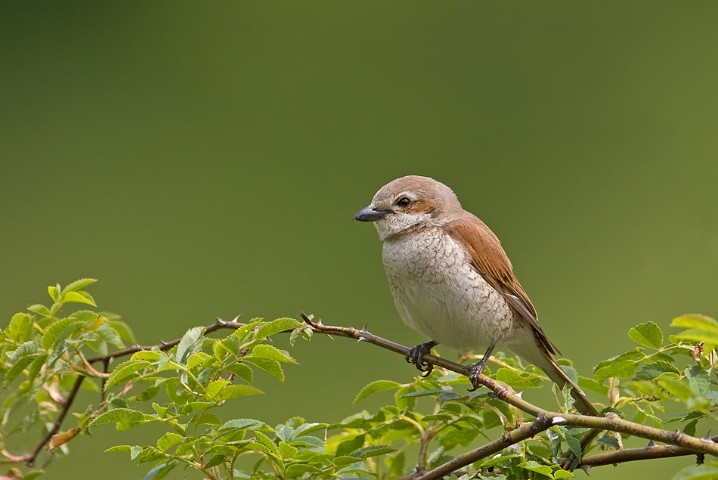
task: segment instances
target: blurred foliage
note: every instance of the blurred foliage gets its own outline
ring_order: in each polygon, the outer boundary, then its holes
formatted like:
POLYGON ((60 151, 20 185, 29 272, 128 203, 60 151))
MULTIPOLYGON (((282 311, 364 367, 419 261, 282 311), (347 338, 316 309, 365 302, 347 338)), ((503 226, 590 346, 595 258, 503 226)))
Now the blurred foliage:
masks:
MULTIPOLYGON (((219 413, 226 403, 263 392, 252 383, 258 369, 283 382, 285 377, 283 365, 296 363, 292 355, 272 344, 272 336, 290 334, 291 343, 312 338, 313 328, 294 319, 253 320, 245 324, 219 321, 210 327, 192 327, 179 340, 148 347, 129 347, 135 342, 129 327, 113 314, 86 308, 62 314, 61 309, 75 303, 96 308, 95 299, 84 289, 96 281, 82 278, 65 286, 49 286, 50 306, 36 304, 13 316, 0 335, 0 376, 3 384, 1 438, 3 445, 3 462, 12 466, 3 478, 28 480, 40 476, 53 455, 69 453, 68 444, 80 434, 110 435, 102 426, 111 423, 119 433, 149 423, 163 427, 157 439, 147 434, 142 444, 118 444, 107 451, 128 453, 132 461, 153 466, 144 478, 159 480, 178 467, 197 470, 205 479, 272 478, 372 478, 389 479, 435 468, 475 445, 504 434, 531 420, 524 413, 483 390, 467 393, 468 378, 438 368, 430 375, 405 384, 387 380, 374 380, 359 391, 354 403, 391 392, 391 402, 370 411, 363 410, 336 423, 314 423, 297 416, 273 426, 259 418, 248 417, 223 419, 219 413), (43 442, 26 454, 14 453, 15 438, 28 436, 40 426, 48 432, 43 442), (82 410, 73 405, 79 386, 95 391, 97 400, 82 410), (96 369, 95 363, 107 364, 116 356, 130 356, 107 372, 96 369), (62 425, 66 411, 72 411, 73 426, 62 425), (22 462, 42 467, 21 469, 22 462), (227 335, 216 337, 208 334, 225 331, 227 335)), ((674 319, 672 326, 684 329, 668 338, 653 321, 631 327, 627 335, 638 347, 599 363, 592 378, 578 377, 581 385, 604 396, 603 411, 661 428, 680 428, 686 435, 696 435, 700 420, 715 421, 718 396, 715 347, 718 343, 718 322, 704 315, 685 315, 674 319)), ((540 435, 509 446, 499 454, 476 461, 460 478, 524 479, 535 478, 560 479, 574 476, 558 467, 559 459, 569 452, 580 455, 579 437, 584 430, 554 425, 540 435)), ((499 355, 492 359, 493 376, 516 390, 541 387, 546 379, 537 367, 523 364, 519 358, 499 355)), ((674 476, 674 480, 711 478, 717 466, 712 462, 683 469, 674 476)), ((594 450, 611 451, 621 448, 623 437, 606 431, 593 446, 594 450)), ((571 411, 571 395, 554 387, 557 411, 571 411)), ((327 376, 315 380, 326 383, 327 398, 331 398, 331 378, 327 376)), ((577 375, 568 362, 561 360, 569 375, 577 375)))

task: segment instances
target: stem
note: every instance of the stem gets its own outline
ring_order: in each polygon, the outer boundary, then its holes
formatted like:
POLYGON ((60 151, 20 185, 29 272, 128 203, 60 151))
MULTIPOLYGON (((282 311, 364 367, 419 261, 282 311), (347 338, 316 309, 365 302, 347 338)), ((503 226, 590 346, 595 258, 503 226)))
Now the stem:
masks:
POLYGON ((33 451, 26 455, 24 459, 26 465, 32 467, 38 456, 47 443, 49 443, 53 436, 58 433, 63 422, 83 382, 86 377, 83 375, 79 375, 76 380, 65 401, 54 423, 48 432, 33 450, 33 451))
POLYGON ((481 459, 492 455, 503 450, 511 445, 532 437, 556 424, 564 423, 557 417, 552 417, 545 415, 540 415, 532 422, 524 425, 509 432, 498 439, 480 447, 457 456, 436 468, 426 472, 414 478, 416 480, 435 480, 444 478, 445 476, 481 459))
MULTIPOLYGON (((152 345, 146 346, 140 345, 136 345, 107 354, 107 355, 91 357, 87 359, 87 363, 108 362, 116 358, 134 354, 141 351, 156 349, 162 351, 166 351, 180 343, 181 337, 168 342, 162 342, 158 345, 152 345)), ((227 321, 217 318, 215 322, 205 327, 205 335, 223 329, 237 329, 245 325, 245 324, 236 321, 237 319, 231 321, 227 321)))
MULTIPOLYGON (((695 453, 701 452, 713 455, 718 455, 718 444, 702 440, 678 431, 672 432, 624 420, 617 417, 598 417, 576 414, 563 414, 546 410, 534 405, 511 393, 508 388, 481 374, 478 378, 479 383, 492 390, 496 397, 535 417, 546 416, 552 418, 559 417, 565 419, 565 426, 581 427, 619 432, 636 436, 689 449, 695 453)), ((352 327, 328 326, 312 320, 302 312, 301 317, 315 332, 345 337, 367 342, 405 356, 409 348, 370 333, 364 328, 360 330, 352 327)), ((425 362, 468 376, 470 371, 467 367, 427 353, 424 357, 425 362)))
MULTIPOLYGON (((584 456, 581 461, 581 466, 590 467, 616 464, 639 460, 663 458, 691 455, 696 455, 695 451, 688 448, 671 445, 651 445, 641 448, 631 448, 605 452, 584 456)), ((708 443, 718 441, 718 436, 708 439, 702 439, 708 443)))

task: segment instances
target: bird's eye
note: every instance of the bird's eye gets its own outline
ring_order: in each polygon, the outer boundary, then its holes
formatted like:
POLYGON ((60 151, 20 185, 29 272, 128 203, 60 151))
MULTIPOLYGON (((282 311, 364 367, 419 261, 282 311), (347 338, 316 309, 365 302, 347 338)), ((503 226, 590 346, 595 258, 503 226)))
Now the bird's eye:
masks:
POLYGON ((403 208, 408 207, 411 203, 411 199, 405 196, 401 196, 396 202, 396 205, 403 208))

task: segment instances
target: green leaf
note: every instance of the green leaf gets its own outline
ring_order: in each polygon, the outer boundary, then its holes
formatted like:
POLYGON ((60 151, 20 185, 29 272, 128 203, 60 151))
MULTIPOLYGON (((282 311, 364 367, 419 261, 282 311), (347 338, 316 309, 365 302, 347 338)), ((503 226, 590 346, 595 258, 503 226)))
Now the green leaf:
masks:
POLYGON ((543 383, 543 378, 528 371, 520 371, 513 369, 501 367, 497 370, 495 379, 509 385, 516 390, 520 390, 528 388, 540 388, 543 383))
POLYGON ((486 461, 481 461, 481 468, 486 469, 493 466, 502 465, 509 460, 519 458, 521 458, 521 456, 517 454, 501 454, 491 458, 484 460, 486 461))
POLYGON ((286 317, 273 320, 261 326, 256 333, 256 339, 263 339, 275 334, 286 331, 290 331, 303 324, 295 319, 286 317))
MULTIPOLYGON (((336 468, 343 468, 349 465, 352 465, 363 461, 362 459, 357 457, 351 456, 337 456, 332 460, 336 468)), ((356 478, 355 476, 351 478, 356 478)))
POLYGON ((214 357, 218 360, 222 360, 226 357, 235 357, 239 355, 238 342, 237 338, 231 335, 220 341, 214 341, 212 345, 212 349, 214 357))
POLYGON ((358 435, 343 441, 337 446, 336 455, 337 457, 350 455, 355 451, 363 447, 365 440, 365 435, 363 434, 358 435))
POLYGON ((687 314, 674 318, 671 323, 671 327, 684 328, 693 328, 718 329, 718 321, 708 316, 700 314, 687 314))
POLYGON ((362 458, 367 458, 387 454, 396 451, 395 449, 389 446, 385 445, 375 445, 362 448, 353 452, 351 456, 362 458))
POLYGON ((295 457, 298 454, 299 450, 295 447, 283 441, 279 441, 279 448, 280 456, 284 459, 295 457))
POLYGON ((672 321, 671 326, 681 328, 687 328, 687 329, 675 335, 678 338, 708 343, 714 345, 718 345, 718 322, 712 318, 704 315, 696 314, 679 316, 672 321))
MULTIPOLYGON (((5 374, 3 380, 3 387, 7 387, 18 375, 35 360, 40 355, 34 354, 29 354, 21 356, 14 361, 11 366, 5 374)), ((43 355, 43 357, 47 357, 43 355)))
POLYGON ((226 434, 238 430, 251 429, 260 427, 265 424, 259 420, 251 419, 233 419, 224 423, 217 431, 221 434, 226 434))
POLYGON ((226 460, 226 456, 224 455, 215 455, 211 457, 207 461, 204 466, 205 470, 216 466, 221 464, 226 460))
POLYGON ((98 281, 96 279, 88 278, 82 278, 69 283, 63 290, 63 292, 68 292, 77 291, 82 289, 98 281))
POLYGON ((168 450, 184 441, 185 441, 186 437, 173 432, 168 432, 163 435, 157 440, 157 448, 163 452, 169 451, 168 450))
POLYGON ((53 322, 45 331, 42 337, 41 342, 42 347, 49 350, 53 348, 82 327, 82 326, 88 322, 71 316, 53 322))
POLYGON ((90 305, 95 307, 97 306, 94 300, 90 294, 86 292, 82 291, 78 292, 71 291, 63 294, 63 301, 66 303, 80 303, 90 305))
POLYGON ((190 355, 197 352, 201 348, 203 335, 205 330, 204 327, 192 327, 183 336, 178 344, 175 356, 176 361, 181 364, 185 364, 190 355))
POLYGON ((118 452, 123 453, 127 452, 127 453, 131 452, 132 446, 128 445, 117 445, 111 447, 104 450, 104 452, 111 453, 118 452))
POLYGON ((370 383, 363 387, 361 391, 357 395, 354 400, 354 403, 357 403, 361 401, 374 394, 384 391, 390 390, 394 390, 399 388, 403 385, 395 381, 385 380, 377 380, 370 383))
POLYGON ((629 352, 623 354, 601 362, 597 366, 594 373, 597 381, 602 382, 606 379, 611 377, 626 378, 630 378, 635 371, 638 362, 646 356, 638 350, 629 352))
POLYGON ((637 372, 633 378, 636 380, 652 380, 661 375, 665 373, 679 373, 677 368, 673 364, 666 362, 656 362, 645 366, 638 372, 637 372))
POLYGON ((217 394, 221 390, 230 383, 228 380, 220 379, 213 381, 207 385, 205 393, 206 398, 213 399, 217 394))
POLYGON ((51 298, 53 302, 57 302, 59 297, 59 291, 60 289, 56 286, 48 286, 48 293, 51 298))
POLYGON ((600 394, 604 396, 608 395, 608 387, 600 383, 592 378, 587 377, 579 376, 578 380, 578 384, 580 388, 600 394))
POLYGON ((322 469, 315 466, 309 464, 299 463, 292 463, 287 466, 287 478, 298 478, 305 474, 310 474, 309 477, 304 478, 321 478, 320 474, 322 471, 322 469))
POLYGON ((218 401, 222 401, 243 396, 263 394, 262 390, 250 385, 228 385, 223 388, 214 396, 213 400, 218 401))
POLYGON ((146 446, 148 447, 144 447, 136 459, 139 464, 155 462, 159 460, 167 458, 165 454, 155 447, 151 446, 146 446))
POLYGON ((691 395, 691 391, 690 386, 671 374, 665 374, 656 379, 656 383, 665 390, 682 401, 686 401, 691 395))
POLYGON ((293 347, 300 338, 307 338, 307 339, 311 338, 313 334, 313 330, 309 327, 305 325, 301 325, 293 330, 290 335, 289 343, 293 347))
POLYGON ((179 406, 179 413, 184 414, 190 413, 207 410, 209 408, 215 406, 215 402, 205 401, 194 401, 192 402, 184 403, 179 406))
POLYGON ((193 353, 188 357, 186 364, 189 369, 194 369, 205 365, 212 360, 212 356, 202 351, 197 352, 193 353))
POLYGON ((145 360, 129 360, 117 366, 111 373, 105 384, 105 390, 124 381, 124 382, 131 377, 135 377, 135 373, 148 367, 153 364, 145 360))
POLYGON ((16 362, 23 357, 37 353, 38 349, 36 343, 32 341, 27 341, 22 344, 15 349, 7 353, 7 356, 10 362, 16 362))
POLYGON ((707 372, 703 370, 699 365, 695 365, 692 367, 686 368, 684 372, 688 381, 689 386, 692 391, 702 395, 706 395, 710 387, 710 380, 707 372))
POLYGON ((565 470, 560 469, 553 472, 553 478, 559 480, 571 478, 575 478, 574 477, 573 473, 570 472, 565 470))
POLYGON ((266 358, 256 357, 252 357, 248 356, 243 359, 244 362, 252 364, 266 371, 271 375, 281 382, 283 382, 285 377, 281 366, 279 362, 275 360, 266 358))
POLYGON ((28 367, 26 373, 26 379, 20 387, 21 391, 28 390, 32 385, 32 384, 36 379, 41 371, 43 367, 46 363, 48 358, 48 354, 40 354, 35 357, 32 363, 28 367))
POLYGON ((16 313, 11 319, 10 323, 6 331, 8 338, 18 343, 22 343, 29 340, 32 334, 32 330, 33 316, 25 313, 16 313))
POLYGON ((50 311, 48 307, 44 305, 38 304, 34 304, 27 308, 28 311, 44 316, 48 316, 50 315, 50 311))
POLYGON ((89 426, 99 425, 103 424, 114 423, 118 431, 122 431, 132 426, 144 423, 145 415, 139 411, 127 408, 117 408, 105 412, 101 414, 92 421, 89 426))
POLYGON ((267 452, 272 453, 277 456, 279 455, 279 450, 277 445, 265 434, 258 430, 254 432, 256 437, 263 445, 267 447, 267 452))
POLYGON ((449 393, 445 390, 441 389, 431 389, 427 390, 423 390, 410 392, 401 396, 405 398, 410 397, 414 397, 433 396, 444 393, 449 393))
POLYGON ((159 361, 161 356, 161 352, 154 350, 143 350, 135 353, 131 356, 131 360, 146 360, 154 362, 159 361))
POLYGON ((653 322, 645 322, 629 329, 628 336, 631 340, 640 345, 656 349, 660 348, 663 343, 663 333, 658 325, 653 322))
POLYGON ((218 426, 222 424, 222 419, 217 416, 217 415, 209 413, 204 413, 199 415, 192 418, 189 422, 197 425, 210 426, 218 426))
POLYGON ((253 372, 251 368, 246 365, 239 363, 231 365, 226 369, 231 372, 243 379, 248 383, 252 383, 253 377, 253 372))
POLYGON ((251 354, 245 358, 253 357, 266 358, 278 361, 284 363, 297 363, 286 351, 280 350, 271 345, 262 344, 254 347, 251 354))
POLYGON ((535 461, 528 461, 521 464, 520 465, 521 468, 531 471, 550 477, 552 476, 552 468, 546 465, 541 465, 535 461))
POLYGON ((715 480, 718 476, 718 462, 708 462, 702 465, 693 465, 685 468, 676 473, 672 478, 672 480, 715 480))
POLYGON ((168 461, 167 463, 161 464, 155 467, 148 472, 145 476, 143 480, 159 480, 165 477, 170 471, 179 464, 175 461, 168 461))

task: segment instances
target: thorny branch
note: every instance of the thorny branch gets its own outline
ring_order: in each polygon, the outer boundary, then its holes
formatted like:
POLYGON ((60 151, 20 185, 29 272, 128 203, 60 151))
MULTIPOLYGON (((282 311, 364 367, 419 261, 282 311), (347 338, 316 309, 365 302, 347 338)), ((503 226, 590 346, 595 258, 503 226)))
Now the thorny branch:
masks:
POLYGON ((525 424, 505 434, 498 439, 488 443, 470 451, 457 456, 436 468, 421 474, 409 477, 405 480, 434 480, 441 479, 453 472, 454 472, 481 459, 488 457, 505 449, 509 446, 532 437, 554 425, 565 424, 562 418, 543 415, 539 415, 533 422, 525 424))
MULTIPOLYGON (((654 441, 669 444, 664 447, 650 447, 626 454, 618 455, 622 450, 613 452, 613 457, 602 454, 588 455, 580 465, 588 467, 620 462, 639 459, 640 453, 644 454, 646 459, 655 458, 655 452, 648 448, 661 448, 660 452, 668 456, 674 456, 704 453, 718 456, 718 444, 708 437, 702 439, 677 431, 668 431, 624 420, 616 416, 599 417, 553 412, 541 408, 526 401, 509 391, 509 389, 483 374, 479 376, 479 383, 490 389, 496 397, 537 418, 541 416, 553 419, 564 419, 566 426, 580 427, 612 431, 632 435, 654 441)), ((352 327, 330 326, 314 321, 302 312, 301 317, 315 332, 350 338, 376 345, 382 348, 404 355, 408 352, 409 348, 373 334, 365 328, 357 329, 352 327)), ((464 375, 469 376, 469 368, 443 358, 427 354, 423 359, 428 363, 464 375)))
MULTIPOLYGON (((511 431, 497 440, 465 453, 438 467, 413 478, 424 480, 437 479, 520 441, 531 437, 556 424, 613 431, 629 434, 668 444, 659 446, 652 444, 643 448, 624 449, 584 456, 579 466, 590 467, 640 460, 707 453, 718 456, 718 437, 700 439, 677 431, 671 432, 623 420, 617 417, 597 417, 551 412, 534 405, 511 393, 509 389, 484 375, 479 375, 479 382, 491 390, 496 397, 535 417, 535 421, 511 431)), ((373 334, 364 328, 360 330, 352 327, 326 326, 319 321, 315 322, 307 314, 301 313, 302 319, 314 332, 345 337, 367 342, 405 356, 409 348, 373 334)), ((76 380, 51 428, 31 452, 19 457, 2 452, 7 456, 32 466, 41 452, 60 430, 82 384, 87 375, 79 375, 76 380)), ((100 356, 92 357, 85 360, 89 364, 99 363, 108 364, 114 359, 130 355, 140 351, 156 349, 166 351, 178 344, 181 338, 155 345, 136 345, 100 356)), ((469 372, 467 367, 445 359, 428 354, 423 359, 436 366, 468 376, 469 372)), ((244 325, 235 319, 228 321, 219 319, 205 327, 205 334, 224 329, 237 329, 244 325)))

